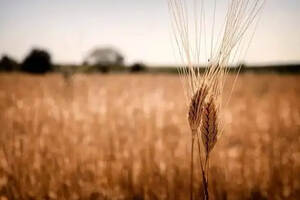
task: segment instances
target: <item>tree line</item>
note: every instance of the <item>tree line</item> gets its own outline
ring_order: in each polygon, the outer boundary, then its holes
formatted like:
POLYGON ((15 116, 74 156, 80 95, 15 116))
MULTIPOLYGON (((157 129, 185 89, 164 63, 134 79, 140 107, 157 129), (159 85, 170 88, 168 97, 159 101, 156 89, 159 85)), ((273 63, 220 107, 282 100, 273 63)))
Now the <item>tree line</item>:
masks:
POLYGON ((16 71, 20 71, 32 73, 44 73, 48 72, 53 71, 53 65, 51 61, 51 57, 49 53, 47 51, 40 49, 33 49, 25 58, 21 63, 19 63, 15 60, 7 55, 3 55, 0 61, 0 70, 2 71, 11 72, 16 71))
POLYGON ((47 50, 35 48, 27 55, 21 63, 19 63, 11 57, 7 55, 3 55, 0 61, 0 71, 5 72, 15 72, 15 71, 31 73, 42 74, 55 71, 58 72, 72 71, 75 72, 99 72, 106 73, 110 71, 124 71, 128 70, 131 72, 137 72, 146 70, 146 66, 141 63, 135 63, 130 66, 125 66, 124 61, 124 56, 120 52, 113 48, 96 48, 88 54, 81 65, 75 66, 54 65, 52 61, 50 53, 47 50))

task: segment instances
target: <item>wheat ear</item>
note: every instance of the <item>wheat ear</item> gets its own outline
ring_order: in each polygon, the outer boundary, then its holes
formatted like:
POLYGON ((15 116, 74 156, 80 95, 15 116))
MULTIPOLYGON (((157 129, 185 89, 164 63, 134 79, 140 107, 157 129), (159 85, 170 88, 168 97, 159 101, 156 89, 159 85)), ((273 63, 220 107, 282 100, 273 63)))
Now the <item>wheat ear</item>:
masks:
POLYGON ((180 57, 185 65, 179 71, 181 77, 183 81, 188 102, 188 120, 192 134, 191 153, 190 200, 193 200, 194 162, 194 146, 195 138, 197 138, 198 154, 200 162, 204 195, 205 199, 209 200, 208 182, 209 156, 217 141, 218 135, 221 129, 218 127, 220 115, 222 106, 222 94, 228 70, 229 63, 234 61, 236 52, 241 51, 241 41, 246 34, 247 30, 261 10, 266 0, 230 0, 225 18, 225 24, 218 39, 214 41, 215 31, 216 0, 208 2, 214 2, 213 17, 211 36, 210 55, 207 57, 206 36, 207 26, 206 22, 204 0, 168 0, 169 9, 172 20, 172 26, 180 57), (206 69, 202 76, 199 69, 200 61, 203 56, 206 69), (194 29, 190 27, 191 14, 194 14, 194 29), (201 152, 201 144, 200 137, 205 150, 204 155, 201 152), (187 4, 193 2, 191 7, 187 4))
POLYGON ((215 145, 217 141, 218 129, 218 122, 217 118, 218 114, 213 97, 211 97, 208 102, 205 102, 203 108, 201 124, 200 131, 201 129, 201 138, 203 143, 204 149, 205 147, 206 158, 208 158, 209 154, 215 145))
POLYGON ((193 96, 190 103, 188 114, 188 119, 190 127, 193 133, 196 133, 198 128, 199 128, 201 121, 201 115, 203 108, 203 104, 205 99, 208 94, 208 90, 206 85, 202 84, 193 96))

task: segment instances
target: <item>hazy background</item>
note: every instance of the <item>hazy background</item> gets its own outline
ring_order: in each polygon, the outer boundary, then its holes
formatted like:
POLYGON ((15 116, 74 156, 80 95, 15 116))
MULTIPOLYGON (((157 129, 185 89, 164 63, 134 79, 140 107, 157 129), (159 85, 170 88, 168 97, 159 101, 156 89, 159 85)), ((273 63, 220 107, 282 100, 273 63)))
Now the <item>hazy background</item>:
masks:
MULTIPOLYGON (((176 55, 177 50, 173 44, 167 0, 6 0, 0 0, 0 200, 139 200, 187 200, 190 196, 190 181, 191 137, 188 117, 190 100, 185 98, 185 90, 178 75, 176 55)), ((224 79, 219 70, 210 71, 217 81, 225 80, 222 90, 222 107, 206 102, 220 94, 209 94, 202 104, 209 108, 202 112, 209 118, 209 130, 213 125, 214 133, 218 132, 218 138, 208 162, 209 191, 211 199, 250 200, 283 199, 300 200, 300 4, 300 0, 268 0, 246 58, 225 69, 230 72, 224 79)), ((194 171, 194 200, 204 199, 198 152, 206 152, 195 146, 194 171)), ((203 128, 208 128, 202 119, 195 145, 206 148, 203 128)), ((221 15, 225 13, 227 0, 217 0, 216 17, 224 20, 221 15)), ((205 20, 206 41, 210 41, 210 30, 205 20)), ((213 9, 213 0, 206 0, 208 9, 213 9)), ((210 79, 199 79, 200 83, 210 84, 210 79)), ((210 62, 204 55, 200 62, 210 62)), ((196 71, 204 72, 207 68, 200 68, 196 71)), ((216 85, 206 85, 214 90, 216 85)), ((211 18, 206 15, 209 24, 211 18)))
MULTIPOLYGON (((162 65, 179 64, 175 58, 171 43, 170 23, 166 0, 83 0, 53 0, 49 1, 43 0, 28 0, 24 1, 8 0, 0 0, 0 55, 5 53, 21 61, 34 46, 47 49, 51 54, 54 62, 63 63, 72 63, 77 64, 81 62, 91 49, 97 46, 113 46, 119 49, 124 55, 128 64, 135 62, 143 62, 150 65, 162 65)), ((245 59, 247 64, 264 64, 295 63, 300 62, 300 0, 268 0, 255 36, 245 59)), ((222 6, 226 1, 217 1, 217 6, 222 6)))

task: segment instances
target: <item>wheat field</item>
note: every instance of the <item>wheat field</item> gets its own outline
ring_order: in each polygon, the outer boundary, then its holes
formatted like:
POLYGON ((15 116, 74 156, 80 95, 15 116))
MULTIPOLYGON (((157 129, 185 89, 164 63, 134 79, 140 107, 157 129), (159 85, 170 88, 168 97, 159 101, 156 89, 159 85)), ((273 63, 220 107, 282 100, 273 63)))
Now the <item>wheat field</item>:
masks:
MULTIPOLYGON (((76 74, 71 78, 66 80, 60 74, 50 74, 43 76, 19 74, 0 74, 0 200, 13 199, 27 200, 44 199, 121 199, 149 200, 156 199, 166 199, 173 200, 188 199, 189 191, 190 134, 187 118, 187 109, 180 80, 177 75, 157 74, 140 74, 134 75, 126 74, 92 75, 76 74)), ((300 199, 300 92, 299 75, 255 74, 240 74, 224 114, 225 125, 221 137, 212 152, 209 174, 209 191, 211 199, 300 199)), ((199 197, 203 196, 199 166, 194 171, 196 179, 194 186, 195 195, 199 197)), ((230 95, 231 87, 226 87, 225 95, 230 95)), ((229 75, 229 81, 234 80, 234 75, 229 75)))

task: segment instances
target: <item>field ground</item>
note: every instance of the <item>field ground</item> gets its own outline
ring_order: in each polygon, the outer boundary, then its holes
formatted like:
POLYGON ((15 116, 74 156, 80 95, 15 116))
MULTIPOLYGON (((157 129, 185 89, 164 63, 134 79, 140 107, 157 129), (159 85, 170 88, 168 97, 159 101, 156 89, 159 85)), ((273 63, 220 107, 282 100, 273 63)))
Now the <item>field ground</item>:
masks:
MULTIPOLYGON (((180 200, 189 198, 189 166, 190 134, 186 114, 186 102, 179 78, 175 75, 149 75, 144 74, 132 75, 84 75, 76 74, 67 80, 58 74, 52 74, 41 76, 18 74, 0 74, 0 199, 92 199, 159 199, 180 200)), ((212 153, 210 168, 210 192, 212 199, 300 199, 300 75, 281 75, 271 74, 257 75, 248 73, 240 75, 230 101, 224 112, 224 131, 212 153)), ((202 195, 200 175, 196 174, 198 178, 195 188, 198 197, 202 195)), ((228 97, 230 87, 226 89, 228 97)))

